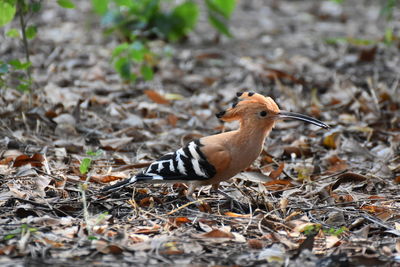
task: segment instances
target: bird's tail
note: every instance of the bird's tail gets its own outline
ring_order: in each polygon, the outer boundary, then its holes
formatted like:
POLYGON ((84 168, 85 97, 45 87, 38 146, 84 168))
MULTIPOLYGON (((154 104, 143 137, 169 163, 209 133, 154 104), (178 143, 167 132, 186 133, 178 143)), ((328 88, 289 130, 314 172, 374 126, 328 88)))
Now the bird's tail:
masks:
POLYGON ((124 187, 128 186, 132 184, 135 184, 137 181, 138 180, 136 176, 131 177, 122 181, 118 182, 115 184, 108 186, 105 187, 100 190, 103 192, 111 192, 116 191, 124 187))

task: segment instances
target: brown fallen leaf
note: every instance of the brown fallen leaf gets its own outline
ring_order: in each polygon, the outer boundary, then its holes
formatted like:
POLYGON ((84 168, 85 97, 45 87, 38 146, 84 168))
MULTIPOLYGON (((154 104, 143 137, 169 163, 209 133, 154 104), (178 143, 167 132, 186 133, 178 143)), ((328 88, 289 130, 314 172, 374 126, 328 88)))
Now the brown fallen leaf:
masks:
POLYGON ((209 213, 211 213, 212 209, 211 211, 211 206, 207 203, 203 201, 197 204, 198 209, 202 212, 209 213))
POLYGON ((113 173, 106 175, 93 175, 89 178, 92 179, 89 181, 93 182, 104 183, 109 183, 113 181, 125 179, 129 177, 127 174, 118 172, 119 173, 113 173))
POLYGON ((341 159, 338 155, 334 154, 324 159, 328 165, 329 166, 326 172, 327 173, 336 173, 338 172, 349 168, 349 166, 346 162, 346 161, 341 159))
POLYGON ((260 240, 256 239, 249 239, 247 242, 247 243, 249 247, 249 248, 254 249, 262 249, 264 246, 264 242, 260 240))
POLYGON ((161 226, 156 224, 151 227, 142 227, 134 232, 136 234, 152 234, 159 233, 159 232, 161 228, 161 226))
POLYGON ((377 46, 373 46, 373 47, 362 49, 361 50, 358 56, 358 61, 365 62, 370 62, 374 61, 377 50, 377 46))
POLYGON ((27 164, 31 164, 32 167, 42 167, 45 160, 43 156, 39 153, 35 153, 35 154, 30 157, 31 156, 25 155, 21 155, 16 158, 13 164, 13 167, 19 167, 27 164))
POLYGON ((140 200, 139 205, 141 207, 154 207, 154 205, 155 203, 162 204, 162 203, 161 199, 151 196, 153 197, 146 197, 140 200))
POLYGON ((173 114, 169 114, 167 118, 168 124, 174 127, 175 127, 178 121, 178 117, 177 116, 173 114))
POLYGON ((166 242, 168 243, 164 243, 162 247, 164 248, 160 250, 160 254, 167 255, 180 255, 184 253, 184 251, 183 250, 178 248, 177 246, 177 242, 166 242))
POLYGON ((15 159, 12 157, 5 157, 7 158, 2 158, 4 159, 0 160, 0 165, 7 165, 15 159))
POLYGON ((147 96, 150 99, 154 102, 160 104, 169 104, 170 102, 164 97, 155 91, 153 90, 144 90, 144 92, 147 96))
POLYGON ((332 193, 329 195, 335 199, 335 202, 340 203, 350 202, 354 201, 354 200, 353 196, 349 194, 341 195, 333 193, 332 193))
POLYGON ((247 218, 251 217, 251 214, 240 214, 232 212, 225 212, 224 214, 227 216, 233 217, 246 218, 247 218))
POLYGON ((324 146, 331 149, 335 149, 339 146, 340 138, 339 139, 340 135, 341 134, 337 131, 333 131, 335 132, 329 132, 324 136, 323 143, 324 146))
POLYGON ((332 185, 332 190, 334 190, 339 187, 339 185, 343 183, 356 182, 362 182, 367 180, 367 177, 364 176, 360 174, 350 172, 346 172, 348 173, 341 174, 338 178, 336 182, 332 185))
POLYGON ((195 56, 195 57, 197 60, 214 59, 220 59, 224 58, 223 54, 215 52, 204 52, 206 53, 202 53, 195 56))
POLYGON ((139 243, 149 240, 149 236, 142 234, 135 234, 131 233, 133 234, 129 234, 129 239, 134 243, 139 243))
POLYGON ((283 163, 285 162, 282 162, 278 165, 280 166, 269 174, 269 177, 275 180, 276 179, 280 176, 284 169, 285 164, 283 163))
POLYGON ((380 213, 388 211, 388 209, 386 207, 373 205, 364 205, 366 206, 362 206, 361 209, 373 214, 378 213, 380 213))
POLYGON ((262 73, 262 75, 272 80, 277 80, 275 79, 283 80, 287 80, 294 83, 299 84, 305 85, 306 84, 304 80, 303 79, 299 79, 292 75, 281 70, 267 67, 264 67, 265 73, 262 73))
POLYGON ((123 150, 123 146, 124 147, 134 139, 131 137, 120 137, 122 138, 117 138, 103 139, 99 140, 102 147, 106 150, 123 150))
POLYGON ((15 252, 16 246, 16 245, 5 245, 7 246, 0 247, 0 255, 10 255, 14 250, 15 252))
POLYGON ((46 244, 52 246, 54 248, 60 248, 64 247, 64 244, 60 243, 61 242, 54 241, 50 239, 44 237, 44 238, 40 240, 42 241, 46 244))
POLYGON ((108 242, 101 240, 94 240, 93 243, 97 251, 98 251, 104 254, 109 254, 118 255, 122 253, 123 251, 123 250, 120 246, 113 244, 109 244, 108 242))
POLYGON ((291 182, 288 180, 275 180, 262 184, 270 191, 275 191, 287 189, 293 186, 291 182))
POLYGON ((202 238, 224 238, 233 239, 234 237, 234 235, 232 233, 220 230, 221 229, 214 229, 209 232, 203 234, 197 235, 197 237, 202 238))
POLYGON ((180 226, 183 224, 192 222, 189 218, 185 217, 171 217, 173 218, 169 218, 169 223, 175 225, 179 227, 180 226))

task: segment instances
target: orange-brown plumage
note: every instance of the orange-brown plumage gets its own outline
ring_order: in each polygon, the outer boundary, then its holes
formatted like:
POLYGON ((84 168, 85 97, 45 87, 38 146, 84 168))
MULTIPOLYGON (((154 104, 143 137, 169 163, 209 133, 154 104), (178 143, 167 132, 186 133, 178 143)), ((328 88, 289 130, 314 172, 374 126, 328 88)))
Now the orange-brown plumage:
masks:
POLYGON ((170 153, 162 157, 150 165, 144 172, 110 187, 105 190, 119 188, 128 184, 139 182, 174 182, 179 181, 191 184, 188 192, 190 196, 196 186, 205 185, 212 185, 216 186, 222 181, 228 180, 239 172, 248 167, 258 157, 262 150, 266 138, 274 126, 276 121, 282 119, 295 119, 305 121, 319 126, 325 128, 329 127, 322 122, 308 116, 291 112, 281 111, 272 98, 263 96, 256 93, 247 92, 243 93, 238 93, 239 102, 233 104, 233 106, 225 111, 217 114, 217 116, 220 120, 228 122, 237 120, 241 123, 239 129, 202 138, 188 144, 174 153, 170 153))

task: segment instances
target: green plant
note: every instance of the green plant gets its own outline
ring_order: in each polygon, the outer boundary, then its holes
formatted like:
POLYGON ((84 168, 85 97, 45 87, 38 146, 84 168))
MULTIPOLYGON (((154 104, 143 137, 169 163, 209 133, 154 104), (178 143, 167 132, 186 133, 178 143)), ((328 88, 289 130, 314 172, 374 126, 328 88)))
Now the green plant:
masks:
POLYGON ((323 232, 326 234, 330 235, 339 236, 343 234, 344 233, 349 231, 350 230, 343 226, 341 227, 337 229, 336 229, 332 227, 328 229, 323 229, 323 232))
MULTIPOLYGON (((113 64, 115 69, 125 81, 134 82, 139 76, 145 80, 151 80, 158 62, 158 58, 162 55, 151 47, 152 40, 162 40, 165 42, 176 42, 184 40, 187 36, 195 27, 199 13, 199 8, 197 3, 191 0, 187 0, 178 5, 171 6, 169 1, 153 0, 143 0, 139 1, 123 0, 92 0, 92 5, 95 12, 102 16, 102 25, 106 28, 105 32, 109 34, 116 34, 122 43, 115 48, 112 55, 113 64)), ((208 16, 210 24, 221 33, 230 37, 232 36, 227 24, 234 9, 236 4, 236 0, 204 0, 206 4, 208 12, 208 16)))
POLYGON ((303 230, 303 234, 307 236, 316 234, 320 230, 322 226, 319 224, 309 224, 311 225, 307 225, 303 230))
POLYGON ((227 36, 231 37, 233 36, 230 31, 227 25, 233 12, 235 8, 236 2, 235 0, 205 0, 208 10, 208 19, 211 25, 221 33, 227 36))
POLYGON ((15 237, 20 236, 24 236, 27 232, 32 233, 34 233, 38 231, 37 228, 30 227, 26 224, 22 224, 20 227, 10 232, 9 234, 5 235, 3 239, 4 241, 9 240, 15 237))
MULTIPOLYGON (((394 35, 393 28, 389 26, 389 22, 393 20, 393 13, 399 1, 400 0, 387 0, 379 2, 382 6, 381 11, 381 16, 385 17, 387 24, 382 32, 383 32, 382 38, 383 42, 387 45, 391 45, 394 41, 399 39, 394 35)), ((325 41, 329 44, 335 44, 339 42, 346 42, 351 43, 357 45, 366 45, 378 43, 378 41, 358 39, 356 38, 344 38, 340 37, 338 38, 330 38, 325 41)), ((329 0, 335 3, 341 4, 346 0, 329 0)))
POLYGON ((103 152, 102 150, 98 150, 94 152, 90 150, 85 153, 90 157, 86 157, 82 159, 80 166, 80 173, 82 174, 87 174, 90 168, 92 163, 92 159, 93 159, 103 154, 103 152))
MULTIPOLYGON (((25 56, 24 61, 20 59, 16 58, 9 60, 8 62, 0 61, 0 88, 7 87, 7 76, 17 73, 16 78, 17 76, 19 82, 16 89, 23 91, 28 91, 31 89, 33 81, 31 75, 31 65, 28 40, 35 38, 37 34, 37 27, 33 24, 29 24, 29 20, 34 14, 39 12, 42 7, 41 0, 0 0, 0 27, 3 27, 9 23, 14 19, 17 19, 19 23, 19 29, 13 28, 7 31, 6 36, 9 38, 15 38, 20 39, 23 45, 25 56), (17 75, 21 71, 25 73, 25 75, 17 75)), ((74 4, 69 0, 58 0, 57 2, 61 7, 68 8, 73 8, 74 4)))
MULTIPOLYGON (((91 225, 90 224, 88 206, 86 192, 89 186, 90 176, 91 175, 88 175, 84 183, 79 184, 79 191, 81 194, 81 200, 83 208, 83 214, 86 226, 86 228, 88 232, 88 239, 91 240, 96 240, 97 238, 91 235, 92 233, 91 229, 92 229, 91 225)), ((103 154, 103 150, 92 151, 90 150, 85 153, 90 157, 84 157, 80 165, 80 170, 81 174, 87 174, 90 168, 92 163, 92 159, 96 158, 103 154)), ((99 218, 100 220, 104 217, 100 216, 99 218)))

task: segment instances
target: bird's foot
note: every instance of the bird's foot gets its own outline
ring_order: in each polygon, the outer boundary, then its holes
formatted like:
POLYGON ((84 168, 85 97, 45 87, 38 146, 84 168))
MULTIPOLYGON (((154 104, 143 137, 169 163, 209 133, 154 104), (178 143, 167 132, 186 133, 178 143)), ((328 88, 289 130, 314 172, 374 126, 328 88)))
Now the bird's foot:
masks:
POLYGON ((248 212, 245 211, 249 209, 243 204, 239 201, 235 199, 231 196, 223 191, 219 189, 214 189, 215 192, 223 196, 230 201, 230 208, 232 211, 235 207, 243 213, 243 214, 248 212))

